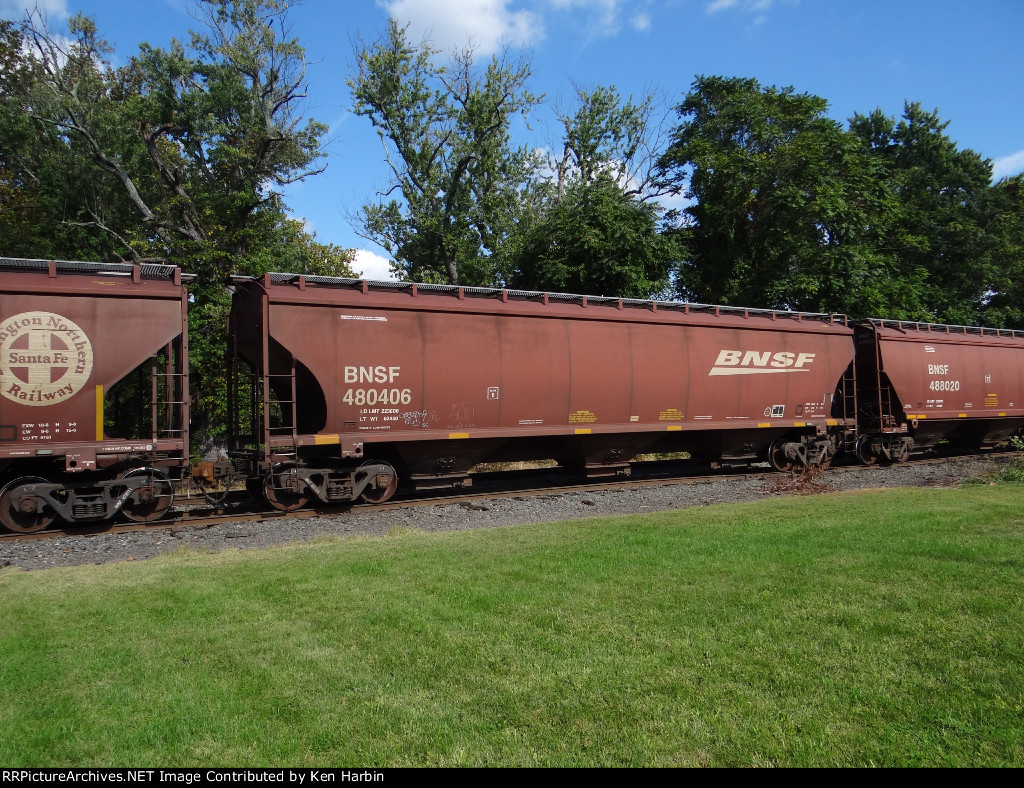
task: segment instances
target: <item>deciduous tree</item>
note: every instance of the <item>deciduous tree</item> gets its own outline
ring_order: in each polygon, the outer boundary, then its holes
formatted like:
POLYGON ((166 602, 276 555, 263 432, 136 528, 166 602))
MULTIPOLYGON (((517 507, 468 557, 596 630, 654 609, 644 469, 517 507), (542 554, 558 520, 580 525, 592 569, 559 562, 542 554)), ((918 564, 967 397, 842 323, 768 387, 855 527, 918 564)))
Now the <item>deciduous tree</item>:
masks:
POLYGON ((357 52, 355 70, 348 80, 354 98, 353 112, 370 119, 379 134, 393 178, 379 201, 364 205, 359 217, 363 235, 388 250, 405 279, 473 285, 496 284, 501 266, 497 259, 523 208, 522 187, 533 163, 530 151, 511 145, 511 122, 517 114, 527 115, 539 100, 526 87, 532 71, 528 62, 495 56, 481 67, 469 49, 455 55, 447 65, 438 64, 439 53, 427 43, 412 44, 405 29, 392 20, 383 38, 357 52))
POLYGON ((1002 219, 990 198, 992 163, 970 149, 962 149, 945 133, 949 123, 941 120, 936 111, 927 112, 917 103, 906 103, 903 117, 897 120, 877 110, 869 115, 855 115, 850 122, 852 132, 862 141, 874 160, 882 165, 879 174, 897 197, 898 210, 879 237, 879 245, 891 251, 899 263, 893 278, 921 277, 921 316, 937 321, 976 325, 999 271, 996 252, 1002 219))
POLYGON ((552 158, 546 172, 537 172, 532 189, 534 211, 520 229, 519 242, 510 258, 515 262, 508 280, 518 288, 641 298, 648 297, 666 287, 670 267, 676 259, 675 239, 660 233, 661 207, 651 198, 656 196, 651 175, 657 129, 652 122, 653 97, 649 95, 639 102, 622 98, 614 87, 599 86, 589 91, 578 88, 576 111, 559 114, 563 130, 561 154, 552 158))
POLYGON ((687 300, 816 311, 840 311, 855 314, 919 314, 918 285, 911 276, 893 284, 884 281, 896 269, 896 261, 873 241, 878 221, 884 221, 897 207, 874 160, 865 153, 859 141, 826 115, 826 100, 788 88, 763 87, 754 79, 699 77, 678 110, 681 121, 661 162, 662 183, 692 201, 685 209, 678 229, 684 248, 677 284, 679 295, 687 300))

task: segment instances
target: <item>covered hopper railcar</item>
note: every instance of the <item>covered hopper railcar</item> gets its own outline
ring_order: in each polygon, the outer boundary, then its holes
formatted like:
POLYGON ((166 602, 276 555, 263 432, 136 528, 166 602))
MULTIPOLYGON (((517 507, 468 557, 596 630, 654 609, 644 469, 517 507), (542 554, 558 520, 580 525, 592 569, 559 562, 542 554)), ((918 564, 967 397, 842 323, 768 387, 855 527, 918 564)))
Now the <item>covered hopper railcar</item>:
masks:
POLYGON ((0 259, 0 523, 13 532, 39 531, 56 519, 72 523, 107 520, 119 514, 137 522, 157 519, 167 511, 173 500, 172 476, 179 475, 188 460, 187 344, 185 275, 175 266, 0 259))
POLYGON ((872 319, 857 324, 857 369, 860 434, 856 448, 859 459, 868 465, 883 460, 905 460, 912 450, 926 450, 943 443, 961 451, 989 448, 1005 443, 1024 426, 1024 333, 1010 330, 872 319))
POLYGON ((856 444, 853 329, 843 317, 517 291, 270 274, 258 279, 237 277, 230 323, 232 458, 250 480, 250 487, 279 509, 298 508, 308 501, 387 500, 401 477, 419 487, 468 484, 469 469, 481 462, 550 458, 593 475, 625 474, 637 453, 685 451, 711 461, 769 459, 776 468, 829 463, 835 452, 856 444))

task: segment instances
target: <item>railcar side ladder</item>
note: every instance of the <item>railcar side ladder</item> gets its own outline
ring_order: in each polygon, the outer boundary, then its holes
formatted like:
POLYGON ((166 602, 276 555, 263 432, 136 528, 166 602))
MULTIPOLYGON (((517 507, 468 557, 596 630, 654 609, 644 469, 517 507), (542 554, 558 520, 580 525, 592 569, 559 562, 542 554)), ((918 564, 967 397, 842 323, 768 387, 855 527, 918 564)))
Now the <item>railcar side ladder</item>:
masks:
POLYGON ((841 448, 845 451, 853 451, 858 437, 856 373, 856 363, 852 361, 843 376, 840 385, 840 398, 842 410, 841 417, 844 423, 843 436, 842 440, 843 444, 841 448))
POLYGON ((294 453, 298 440, 296 365, 295 357, 291 355, 290 362, 290 370, 286 373, 268 374, 268 385, 264 395, 266 399, 265 408, 268 438, 273 437, 289 436, 291 440, 292 453, 294 453), (278 399, 274 397, 274 392, 282 388, 290 392, 289 399, 278 399), (280 426, 271 426, 271 415, 275 413, 275 405, 281 421, 280 426), (273 385, 276 382, 283 385, 273 385))
POLYGON ((154 363, 151 369, 151 391, 150 395, 152 436, 154 447, 162 440, 181 440, 186 442, 183 450, 187 451, 187 433, 189 405, 187 388, 185 382, 188 376, 188 370, 181 352, 175 353, 174 344, 168 344, 164 349, 165 359, 163 372, 154 363))

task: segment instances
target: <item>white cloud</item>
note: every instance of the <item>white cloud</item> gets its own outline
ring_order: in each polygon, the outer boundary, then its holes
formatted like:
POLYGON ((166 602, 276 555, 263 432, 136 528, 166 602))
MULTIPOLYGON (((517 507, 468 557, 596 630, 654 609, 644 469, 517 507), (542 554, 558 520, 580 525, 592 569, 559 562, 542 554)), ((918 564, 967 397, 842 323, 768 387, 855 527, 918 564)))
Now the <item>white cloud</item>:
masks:
POLYGON ((385 8, 391 17, 400 22, 409 23, 414 35, 427 37, 435 46, 445 50, 460 49, 471 43, 479 54, 486 55, 498 51, 503 45, 528 46, 543 36, 543 24, 541 19, 529 10, 510 10, 511 0, 378 0, 378 4, 385 8))
POLYGON ((390 259, 364 249, 356 249, 356 254, 352 266, 355 271, 363 278, 373 280, 392 280, 396 278, 390 269, 390 259))
POLYGON ((640 32, 645 32, 650 29, 652 21, 650 15, 646 13, 640 13, 635 15, 631 21, 631 26, 636 30, 640 32))
POLYGON ((20 19, 24 17, 28 11, 36 8, 46 16, 59 19, 63 19, 68 16, 67 5, 67 0, 0 0, 0 18, 11 20, 20 19))
POLYGON ((652 0, 547 0, 551 7, 561 12, 577 12, 582 18, 582 22, 590 38, 610 37, 618 34, 624 24, 629 24, 635 31, 644 32, 650 29, 652 22, 651 14, 647 10, 652 4, 652 0))
POLYGON ((737 8, 746 12, 761 12, 766 11, 771 7, 773 0, 711 0, 706 7, 706 14, 712 14, 733 8, 737 8))
POLYGON ((993 180, 997 181, 1005 177, 1016 175, 1024 171, 1024 149, 1011 155, 994 160, 993 165, 993 180))

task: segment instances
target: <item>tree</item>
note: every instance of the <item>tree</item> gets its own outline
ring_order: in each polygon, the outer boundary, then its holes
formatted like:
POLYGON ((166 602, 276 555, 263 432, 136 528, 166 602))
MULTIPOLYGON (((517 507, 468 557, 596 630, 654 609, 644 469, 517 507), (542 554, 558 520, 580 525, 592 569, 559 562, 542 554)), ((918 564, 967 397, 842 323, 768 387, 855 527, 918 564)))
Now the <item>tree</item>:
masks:
MULTIPOLYGON (((43 61, 28 52, 28 44, 19 25, 3 20, 0 24, 0 226, 4 240, 4 253, 11 256, 92 259, 97 256, 118 258, 107 237, 97 239, 86 227, 90 211, 108 216, 122 214, 124 207, 105 193, 109 184, 84 156, 78 140, 64 136, 52 125, 39 123, 34 116, 51 101, 49 94, 41 89, 47 76, 43 61)), ((101 54, 94 50, 95 59, 88 60, 87 73, 78 78, 78 90, 89 95, 101 54)), ((65 69, 81 71, 82 59, 70 47, 65 69)))
POLYGON ((991 284, 991 289, 984 295, 980 318, 981 325, 1024 329, 1024 173, 1000 181, 988 190, 984 214, 989 218, 990 235, 993 246, 992 264, 996 274, 991 284))
POLYGON ((556 174, 557 192, 556 199, 560 199, 571 181, 593 182, 600 176, 609 178, 620 185, 626 195, 643 199, 655 197, 653 168, 658 156, 654 151, 658 141, 653 116, 654 97, 650 93, 637 103, 631 96, 624 102, 615 86, 597 86, 591 90, 576 86, 577 108, 573 114, 558 113, 564 132, 561 158, 552 164, 556 174))
POLYGON ((647 298, 667 285, 669 269, 676 258, 674 240, 660 233, 661 208, 654 202, 650 169, 654 160, 651 136, 651 95, 636 104, 631 97, 624 102, 614 87, 599 86, 589 92, 577 87, 578 104, 575 113, 559 115, 564 131, 561 156, 550 161, 551 179, 533 183, 534 211, 529 221, 522 221, 517 244, 509 257, 515 264, 507 279, 517 288, 647 298))
POLYGON ((518 263, 509 283, 515 288, 637 298, 647 298, 664 287, 675 250, 672 240, 658 232, 658 212, 656 207, 631 197, 611 178, 604 176, 592 181, 577 180, 570 184, 562 197, 547 208, 542 219, 526 230, 518 255, 518 263))
POLYGON ((897 262, 872 240, 878 225, 895 210, 895 200, 878 174, 880 168, 854 137, 825 115, 827 101, 810 94, 796 94, 792 88, 763 88, 753 79, 699 77, 677 111, 682 120, 659 164, 663 186, 694 201, 683 211, 677 231, 685 252, 676 283, 680 296, 688 300, 775 308, 909 316, 919 314, 918 283, 911 274, 890 283, 897 262))
POLYGON ((850 122, 851 131, 860 139, 875 160, 882 164, 881 175, 898 198, 899 208, 879 242, 893 251, 902 271, 924 272, 921 300, 925 317, 936 321, 975 325, 999 271, 995 254, 999 217, 990 211, 991 163, 972 150, 960 150, 945 132, 949 124, 941 120, 936 111, 927 112, 917 103, 907 103, 900 121, 877 110, 869 115, 855 115, 850 122))
POLYGON ((380 136, 393 177, 380 202, 364 205, 359 217, 363 235, 388 250, 405 279, 475 285, 495 284, 500 277, 497 255, 524 207, 522 188, 533 161, 529 151, 512 148, 510 126, 515 115, 527 115, 539 100, 525 88, 532 71, 528 63, 495 56, 480 70, 470 49, 456 55, 447 67, 434 63, 438 52, 425 43, 414 45, 408 41, 407 30, 391 20, 383 38, 357 52, 357 68, 347 81, 354 98, 353 112, 369 118, 380 136))
POLYGON ((303 50, 296 40, 277 36, 276 27, 286 32, 286 4, 280 0, 200 0, 208 32, 191 34, 191 53, 175 40, 167 51, 144 43, 128 65, 115 69, 103 60, 109 50, 90 19, 79 15, 70 20, 70 40, 51 34, 41 18, 30 14, 20 29, 32 48, 31 63, 37 74, 20 97, 24 113, 66 148, 70 156, 89 165, 103 190, 81 209, 86 218, 74 223, 104 236, 126 259, 168 258, 214 282, 230 271, 247 270, 246 255, 256 240, 273 242, 273 224, 285 218, 279 187, 316 173, 325 126, 311 120, 303 125, 297 109, 305 94, 303 50))

